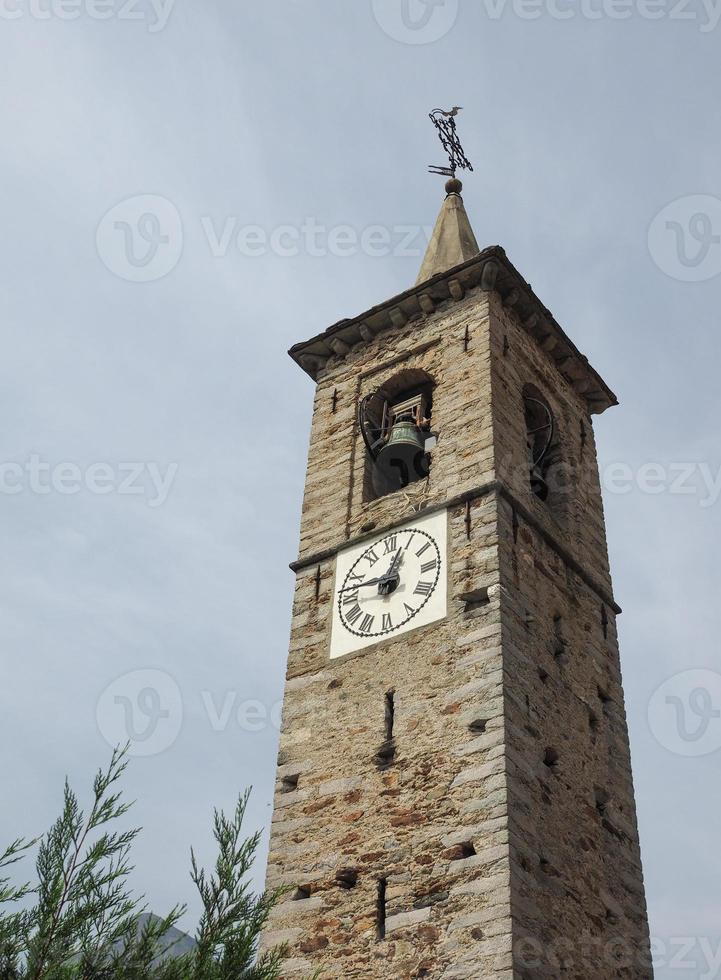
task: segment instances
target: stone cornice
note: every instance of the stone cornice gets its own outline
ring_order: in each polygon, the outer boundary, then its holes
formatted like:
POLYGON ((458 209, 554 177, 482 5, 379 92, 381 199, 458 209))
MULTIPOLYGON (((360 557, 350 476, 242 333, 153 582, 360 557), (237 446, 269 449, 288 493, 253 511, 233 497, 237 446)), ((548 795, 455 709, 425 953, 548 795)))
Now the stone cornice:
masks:
POLYGON ((466 491, 452 498, 432 503, 417 512, 413 512, 353 536, 325 549, 292 562, 289 567, 296 573, 334 558, 341 550, 374 538, 381 537, 394 529, 410 522, 415 518, 459 506, 494 493, 504 498, 523 521, 530 526, 576 575, 616 614, 621 614, 622 610, 613 597, 574 557, 568 549, 536 519, 529 509, 519 501, 505 483, 495 480, 466 491))
POLYGON ((372 341, 377 334, 434 312, 443 303, 460 301, 468 291, 477 287, 485 291, 497 290, 505 307, 513 308, 525 330, 532 336, 565 378, 585 401, 590 414, 599 414, 618 403, 617 398, 586 358, 576 347, 508 258, 502 246, 490 246, 468 261, 415 286, 356 317, 339 321, 312 339, 294 345, 288 353, 313 380, 319 381, 325 368, 340 363, 355 345, 372 341))

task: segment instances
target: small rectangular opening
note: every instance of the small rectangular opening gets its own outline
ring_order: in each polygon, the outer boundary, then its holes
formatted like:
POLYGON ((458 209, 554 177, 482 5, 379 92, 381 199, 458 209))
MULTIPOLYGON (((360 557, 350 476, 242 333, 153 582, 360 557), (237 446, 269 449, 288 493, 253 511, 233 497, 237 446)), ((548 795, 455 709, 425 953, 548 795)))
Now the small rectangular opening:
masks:
POLYGON ((386 939, 386 932, 387 910, 386 904, 387 884, 387 879, 380 879, 378 883, 377 910, 377 939, 380 941, 386 939))
POLYGON ((607 808, 610 801, 610 797, 607 791, 600 787, 594 787, 595 799, 595 804, 598 814, 603 818, 606 814, 607 808))
POLYGON ((336 874, 336 881, 339 886, 344 889, 349 890, 355 887, 358 881, 358 873, 355 869, 348 868, 339 870, 336 874))
POLYGON ((305 901, 311 898, 312 892, 311 888, 308 884, 303 886, 299 886, 294 894, 293 899, 295 901, 305 901))
POLYGON ((611 696, 602 688, 598 685, 598 698, 601 703, 604 716, 609 717, 613 703, 611 696))
POLYGON ((451 848, 447 855, 451 861, 465 860, 472 857, 476 856, 477 852, 472 841, 465 841, 451 848))
POLYGON ((458 599, 465 604, 465 613, 485 606, 490 603, 489 589, 487 586, 458 595, 458 599))
POLYGON ((281 793, 290 793, 296 791, 298 787, 299 778, 299 774, 294 774, 283 777, 281 781, 281 793))

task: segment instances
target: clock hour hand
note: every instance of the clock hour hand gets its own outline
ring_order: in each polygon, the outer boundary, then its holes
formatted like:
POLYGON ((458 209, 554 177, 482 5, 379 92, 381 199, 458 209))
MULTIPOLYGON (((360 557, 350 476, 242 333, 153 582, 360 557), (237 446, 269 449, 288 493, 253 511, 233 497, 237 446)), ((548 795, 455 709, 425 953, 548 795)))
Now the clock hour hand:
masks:
POLYGON ((383 578, 389 578, 398 575, 398 569, 402 561, 403 556, 403 552, 399 549, 393 561, 389 570, 383 578))
POLYGON ((366 581, 360 582, 354 585, 345 587, 339 590, 340 593, 351 591, 355 591, 362 587, 378 585, 380 590, 383 586, 395 582, 398 577, 397 567, 402 559, 402 552, 399 550, 392 562, 390 567, 384 575, 366 581))
POLYGON ((398 586, 400 579, 398 568, 402 560, 403 555, 400 549, 394 558, 388 571, 379 581, 378 588, 379 595, 390 595, 398 586))

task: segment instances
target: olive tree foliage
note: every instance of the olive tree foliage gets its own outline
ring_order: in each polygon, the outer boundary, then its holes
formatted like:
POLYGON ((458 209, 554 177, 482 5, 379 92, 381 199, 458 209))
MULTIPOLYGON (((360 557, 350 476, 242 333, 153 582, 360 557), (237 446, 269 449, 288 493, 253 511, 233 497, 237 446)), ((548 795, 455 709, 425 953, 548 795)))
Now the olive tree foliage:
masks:
POLYGON ((94 779, 92 806, 84 813, 66 780, 62 813, 47 833, 34 840, 17 839, 0 854, 0 980, 232 980, 277 980, 284 949, 258 952, 260 934, 281 893, 277 891, 255 895, 247 882, 260 840, 259 833, 244 839, 242 829, 249 793, 241 796, 231 817, 216 810, 213 825, 218 857, 211 872, 201 869, 191 851, 191 877, 201 898, 202 912, 192 949, 181 954, 173 950, 172 929, 186 909, 178 904, 164 919, 147 915, 142 899, 134 898, 129 886, 131 847, 139 831, 118 829, 131 804, 123 802, 118 783, 127 765, 126 750, 115 750, 107 769, 99 771, 94 779), (16 865, 36 851, 34 884, 12 884, 21 869, 16 865))

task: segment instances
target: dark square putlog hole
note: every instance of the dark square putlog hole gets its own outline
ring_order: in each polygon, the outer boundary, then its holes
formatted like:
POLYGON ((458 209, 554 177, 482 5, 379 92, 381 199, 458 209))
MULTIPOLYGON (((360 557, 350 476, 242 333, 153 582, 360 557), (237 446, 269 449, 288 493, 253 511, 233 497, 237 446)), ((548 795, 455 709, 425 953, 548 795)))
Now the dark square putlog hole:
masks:
POLYGON ((358 879, 358 873, 356 869, 347 868, 339 870, 336 874, 335 879, 340 887, 348 890, 353 888, 357 885, 358 879))
POLYGON ((476 735, 484 734, 487 730, 487 725, 488 723, 486 719, 479 718, 474 720, 469 724, 469 728, 470 732, 476 735))
POLYGON ((284 793, 290 793, 298 789, 299 778, 299 774, 294 774, 283 777, 281 781, 281 791, 284 793))

